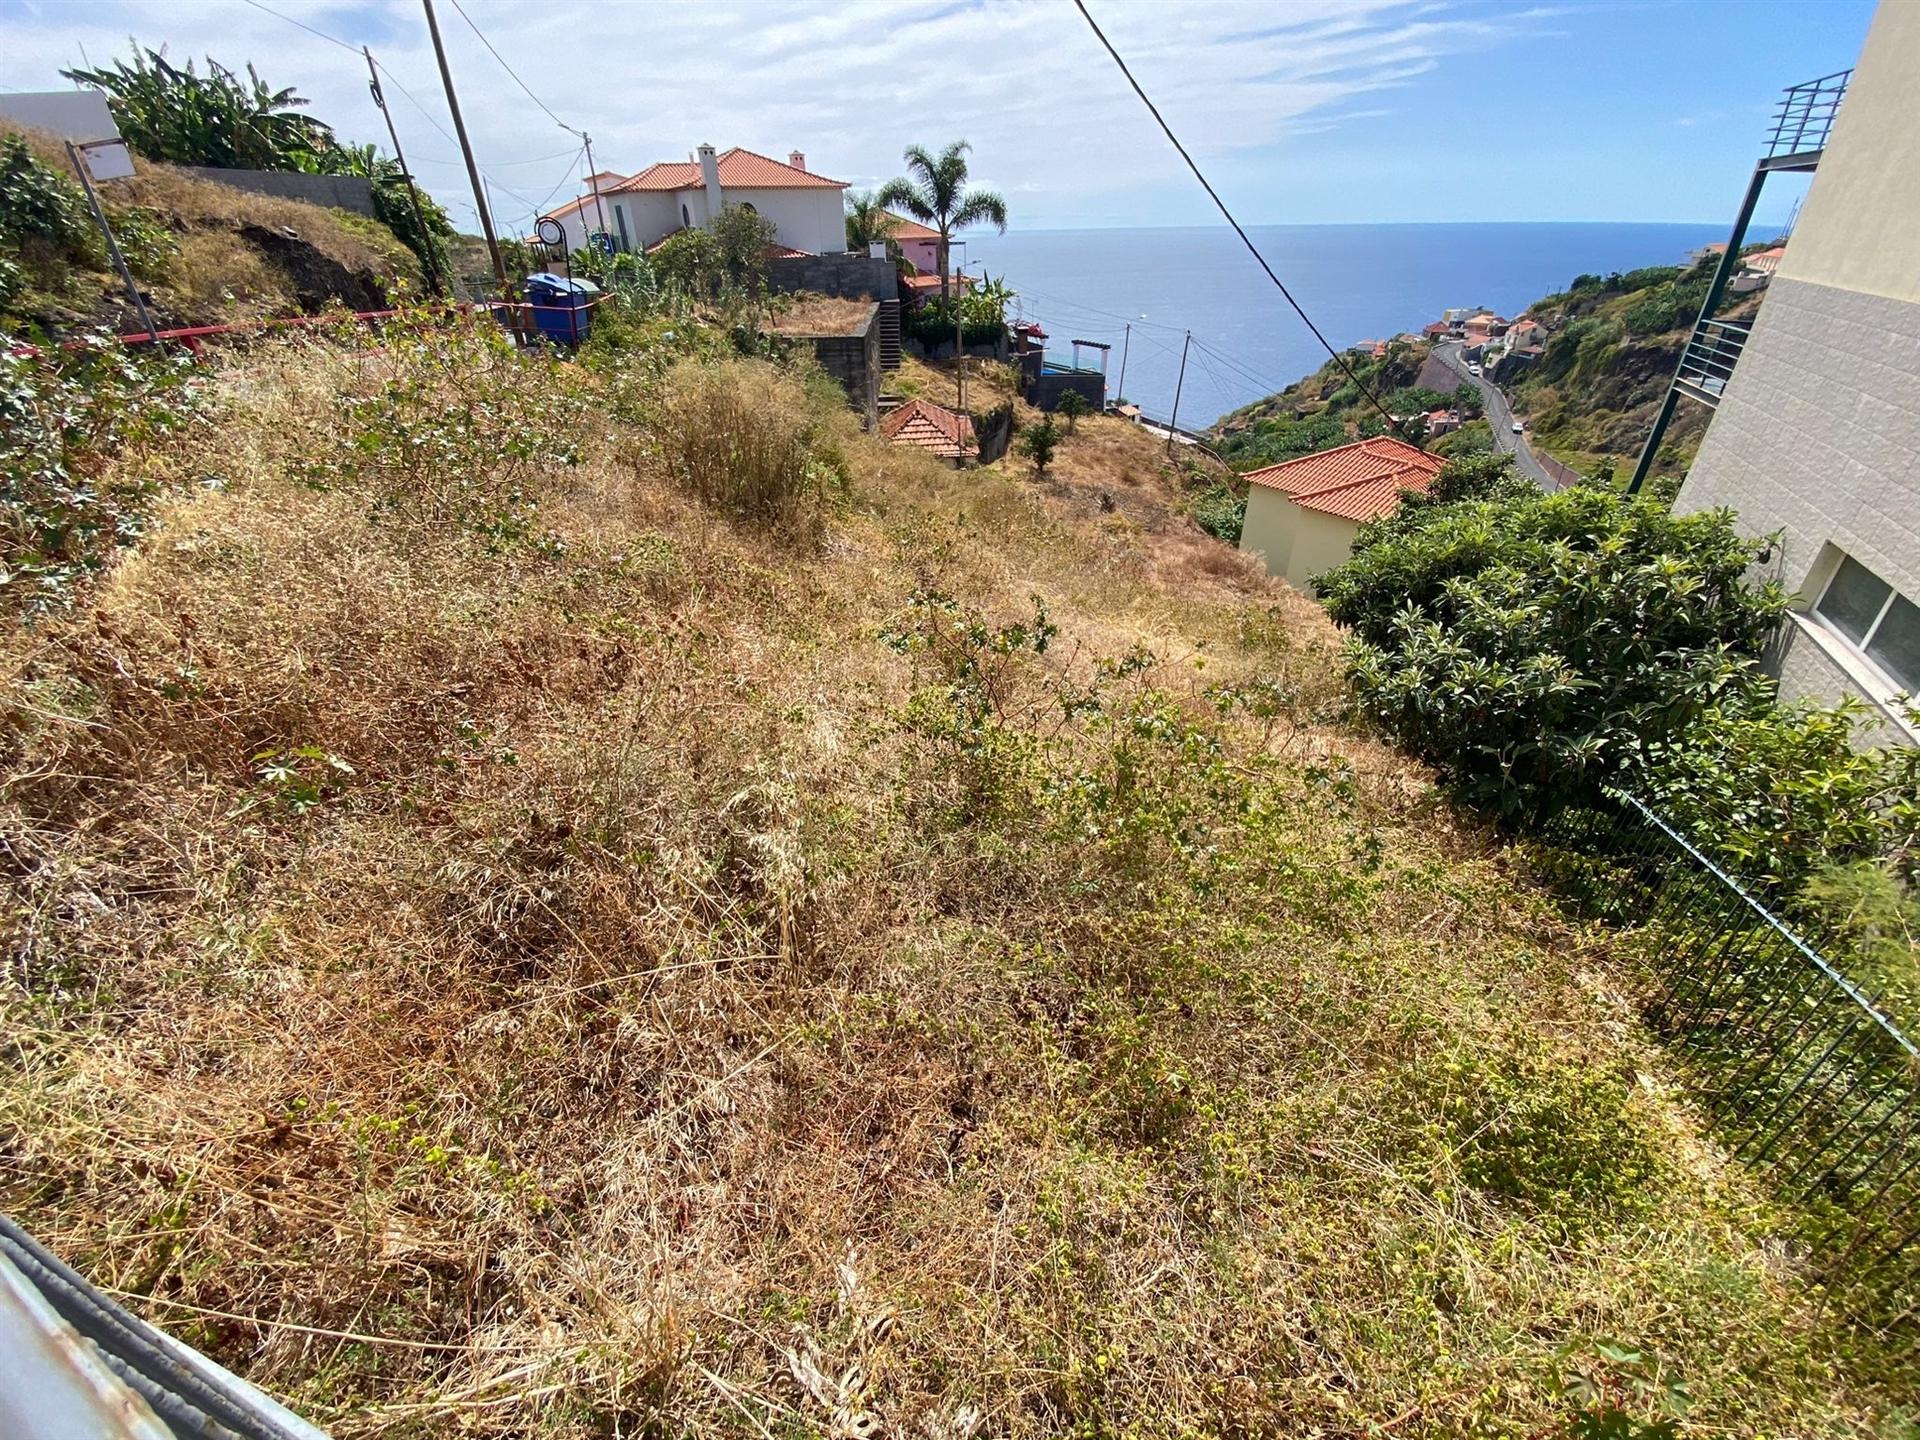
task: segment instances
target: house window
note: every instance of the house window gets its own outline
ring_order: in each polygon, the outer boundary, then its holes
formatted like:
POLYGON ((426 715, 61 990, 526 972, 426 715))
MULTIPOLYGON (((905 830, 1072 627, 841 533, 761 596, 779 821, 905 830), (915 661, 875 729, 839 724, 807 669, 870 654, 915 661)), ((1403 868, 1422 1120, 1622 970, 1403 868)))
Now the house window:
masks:
POLYGON ((1868 657, 1898 686, 1909 693, 1920 693, 1920 608, 1894 590, 1888 583, 1850 557, 1844 557, 1814 609, 1831 626, 1868 657))
POLYGON ((681 210, 683 219, 683 227, 691 228, 691 217, 689 208, 687 204, 683 202, 681 206, 681 210))
POLYGON ((620 238, 620 249, 624 252, 631 249, 631 242, 625 210, 623 205, 615 205, 614 212, 620 238))

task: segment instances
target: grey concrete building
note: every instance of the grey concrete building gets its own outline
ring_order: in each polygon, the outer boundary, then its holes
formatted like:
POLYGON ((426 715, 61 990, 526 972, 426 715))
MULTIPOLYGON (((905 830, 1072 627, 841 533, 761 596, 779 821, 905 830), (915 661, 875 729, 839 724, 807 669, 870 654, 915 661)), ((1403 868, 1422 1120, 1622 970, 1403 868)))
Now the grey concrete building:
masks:
POLYGON ((1856 695, 1878 709, 1885 721, 1877 738, 1915 743, 1920 733, 1902 697, 1920 693, 1920 328, 1920 127, 1913 122, 1911 77, 1920 71, 1920 5, 1891 0, 1880 7, 1857 66, 1837 105, 1802 212, 1749 334, 1713 337, 1723 361, 1689 380, 1686 360, 1676 390, 1716 406, 1713 420, 1676 501, 1680 511, 1727 505, 1748 535, 1780 535, 1766 568, 1795 596, 1795 610, 1771 657, 1784 693, 1830 700, 1856 695))

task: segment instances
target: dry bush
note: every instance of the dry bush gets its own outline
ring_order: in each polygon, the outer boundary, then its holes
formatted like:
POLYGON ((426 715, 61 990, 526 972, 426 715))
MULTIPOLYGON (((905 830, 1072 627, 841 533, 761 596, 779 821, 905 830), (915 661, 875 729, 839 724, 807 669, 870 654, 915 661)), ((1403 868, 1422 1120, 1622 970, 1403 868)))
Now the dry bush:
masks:
POLYGON ((775 307, 769 327, 776 333, 794 335, 843 335, 853 333, 874 308, 872 302, 800 292, 775 307))
POLYGON ((238 313, 279 314, 295 308, 295 302, 280 271, 230 230, 192 229, 179 236, 177 253, 167 263, 166 288, 190 319, 205 323, 226 320, 238 313))
POLYGON ((684 361, 669 372, 654 429, 659 452, 672 479, 702 503, 757 525, 795 535, 816 534, 826 507, 844 485, 838 448, 849 427, 842 406, 825 390, 760 360, 738 360, 715 364, 684 361))
POLYGON ((184 224, 236 230, 245 224, 289 231, 350 271, 383 272, 390 269, 389 259, 331 210, 301 201, 245 191, 194 176, 179 168, 161 162, 136 160, 136 175, 102 185, 103 198, 111 203, 143 206, 172 216, 184 224))
MULTIPOLYGON (((341 1436, 1296 1434, 1551 1434, 1570 1417, 1559 1371, 1596 1336, 1643 1347, 1692 1387, 1700 1433, 1861 1434, 1899 1395, 1858 1374, 1755 1195, 1698 1136, 1591 935, 1569 929, 1403 764, 1324 714, 1332 628, 1300 597, 1198 572, 1169 589, 1077 510, 991 469, 961 474, 855 436, 840 440, 855 494, 801 557, 756 526, 713 524, 729 493, 713 412, 740 418, 745 456, 789 477, 807 425, 837 426, 792 376, 752 362, 676 370, 657 431, 673 465, 626 464, 643 447, 585 412, 578 467, 532 471, 533 525, 508 541, 370 505, 375 476, 313 489, 290 462, 335 455, 382 362, 320 343, 255 353, 222 383, 222 422, 188 457, 224 482, 185 497, 73 616, 1 639, 0 863, 8 876, 0 1201, 73 1263, 341 1436), (691 444, 717 498, 700 499, 673 444, 691 444)), ((502 369, 525 418, 579 370, 502 369)))

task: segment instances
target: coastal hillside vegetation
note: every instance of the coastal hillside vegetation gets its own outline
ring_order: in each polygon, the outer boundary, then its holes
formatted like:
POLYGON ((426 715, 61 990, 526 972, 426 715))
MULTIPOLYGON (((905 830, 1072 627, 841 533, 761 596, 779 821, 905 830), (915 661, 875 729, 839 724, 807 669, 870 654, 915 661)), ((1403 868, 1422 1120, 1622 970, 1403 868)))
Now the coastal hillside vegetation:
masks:
MULTIPOLYGON (((0 847, 6 873, 0 1204, 97 1283, 339 1435, 611 1436, 1898 1435, 1913 1413, 1912 1372, 1829 1301, 1786 1217, 1711 1143, 1637 1018, 1606 931, 1570 923, 1498 839, 1353 715, 1325 614, 1195 529, 1159 441, 1111 417, 1080 418, 1037 479, 1026 457, 961 472, 862 434, 832 384, 684 300, 668 312, 618 311, 575 363, 518 351, 481 321, 414 311, 385 327, 282 335, 189 369, 103 347, 4 360, 0 847)), ((909 372, 936 399, 952 372, 909 372)))

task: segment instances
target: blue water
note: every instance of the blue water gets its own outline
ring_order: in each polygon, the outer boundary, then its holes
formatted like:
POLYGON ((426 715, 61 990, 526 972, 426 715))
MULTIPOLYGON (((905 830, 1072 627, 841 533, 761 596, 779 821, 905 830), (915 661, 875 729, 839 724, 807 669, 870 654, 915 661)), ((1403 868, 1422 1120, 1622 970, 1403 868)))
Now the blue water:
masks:
MULTIPOLYGON (((1326 355, 1231 231, 1224 227, 1050 231, 968 232, 960 258, 970 272, 1002 276, 1019 295, 1019 317, 1037 320, 1049 334, 1048 359, 1070 364, 1072 338, 1109 342, 1109 392, 1116 392, 1126 345, 1125 395, 1162 419, 1172 410, 1184 330, 1194 332, 1179 409, 1181 424, 1202 427, 1230 409, 1282 388, 1322 365, 1326 355), (1133 321, 1130 343, 1122 330, 1133 321)), ((1483 305, 1510 317, 1544 294, 1563 289, 1575 275, 1680 263, 1689 250, 1726 236, 1726 224, 1487 223, 1252 227, 1249 233, 1307 313, 1336 347, 1419 328, 1449 307, 1483 305)), ((1082 351, 1082 362, 1098 368, 1098 352, 1082 351)))

